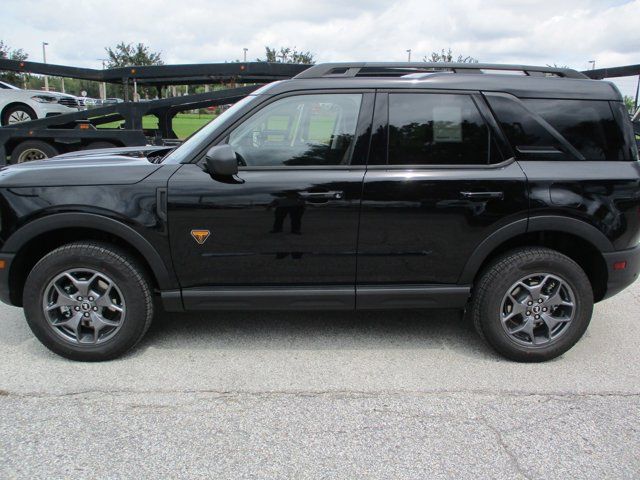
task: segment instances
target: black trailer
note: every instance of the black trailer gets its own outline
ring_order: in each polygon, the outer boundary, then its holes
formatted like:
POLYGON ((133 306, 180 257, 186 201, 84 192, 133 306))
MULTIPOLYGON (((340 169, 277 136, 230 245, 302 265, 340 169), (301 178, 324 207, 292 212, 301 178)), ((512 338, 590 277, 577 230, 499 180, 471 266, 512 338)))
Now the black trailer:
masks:
POLYGON ((93 148, 104 148, 116 146, 175 145, 181 143, 173 128, 173 118, 180 112, 234 103, 266 83, 293 77, 310 66, 304 65, 260 62, 238 63, 146 66, 100 70, 0 59, 0 70, 35 73, 111 83, 123 83, 126 99, 130 84, 162 87, 171 85, 218 84, 230 87, 205 93, 137 102, 126 101, 96 108, 0 127, 0 164, 44 158, 71 151, 93 148), (143 128, 142 118, 151 115, 157 119, 157 128, 143 128), (107 124, 122 121, 118 128, 104 128, 107 124), (251 84, 248 86, 236 87, 239 84, 251 84))

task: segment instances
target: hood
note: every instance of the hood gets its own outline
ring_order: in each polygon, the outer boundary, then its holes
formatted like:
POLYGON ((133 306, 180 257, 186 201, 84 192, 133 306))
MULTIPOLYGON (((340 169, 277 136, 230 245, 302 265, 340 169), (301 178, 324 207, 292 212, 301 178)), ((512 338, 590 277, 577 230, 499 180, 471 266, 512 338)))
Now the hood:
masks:
POLYGON ((68 98, 77 99, 77 97, 69 94, 51 91, 39 90, 26 90, 20 89, 20 91, 24 92, 30 95, 45 95, 54 97, 59 98, 68 98))
POLYGON ((124 185, 137 183, 159 169, 161 165, 150 162, 147 157, 135 157, 117 154, 117 149, 105 149, 103 154, 92 152, 76 152, 84 155, 64 155, 42 160, 7 166, 0 169, 0 187, 75 186, 124 185))
POLYGON ((124 156, 153 159, 167 155, 176 146, 153 146, 148 145, 144 146, 116 147, 98 149, 84 150, 70 152, 59 155, 54 158, 58 159, 89 158, 89 157, 120 156, 124 156))

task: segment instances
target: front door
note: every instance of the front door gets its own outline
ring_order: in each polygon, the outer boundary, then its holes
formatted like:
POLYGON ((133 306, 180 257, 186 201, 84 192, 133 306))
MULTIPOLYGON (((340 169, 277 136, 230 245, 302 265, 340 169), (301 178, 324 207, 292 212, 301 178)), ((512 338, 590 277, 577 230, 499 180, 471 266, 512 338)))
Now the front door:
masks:
POLYGON ((291 95, 269 100, 228 132, 223 142, 232 146, 238 157, 239 173, 236 177, 218 178, 206 172, 201 161, 183 165, 170 180, 168 198, 170 239, 176 271, 183 289, 207 287, 210 291, 221 288, 269 288, 341 286, 352 290, 355 283, 358 218, 373 99, 372 93, 324 93, 291 95))

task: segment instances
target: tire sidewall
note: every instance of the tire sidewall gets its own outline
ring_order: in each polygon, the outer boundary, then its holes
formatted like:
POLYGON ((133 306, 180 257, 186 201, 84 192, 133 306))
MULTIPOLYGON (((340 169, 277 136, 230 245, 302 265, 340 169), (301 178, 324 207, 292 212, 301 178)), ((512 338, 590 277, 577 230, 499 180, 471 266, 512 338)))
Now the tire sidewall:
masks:
POLYGON ((558 356, 570 349, 584 334, 589 325, 593 309, 593 296, 591 284, 581 268, 567 257, 555 255, 544 255, 538 258, 528 258, 513 265, 508 271, 494 277, 480 308, 482 332, 489 343, 500 352, 515 360, 522 361, 538 361, 547 360, 558 356), (503 298, 515 282, 524 277, 537 273, 547 273, 555 275, 568 284, 574 294, 575 310, 574 318, 567 327, 567 331, 554 341, 547 345, 535 346, 526 346, 516 343, 504 329, 500 316, 503 298))
POLYGON ((25 151, 31 149, 36 149, 40 150, 45 154, 47 159, 58 155, 59 153, 57 149, 53 146, 48 143, 42 141, 34 140, 29 140, 22 142, 15 147, 11 153, 11 164, 18 164, 18 157, 25 151))
POLYGON ((72 254, 50 254, 42 259, 33 269, 29 275, 25 284, 23 303, 28 324, 35 335, 43 344, 55 352, 67 358, 91 361, 113 358, 130 349, 145 332, 148 312, 148 306, 144 290, 147 286, 136 280, 139 276, 124 264, 116 262, 106 256, 99 258, 94 254, 90 254, 80 249, 72 254), (126 313, 123 325, 112 338, 98 345, 89 345, 73 344, 65 340, 51 328, 42 308, 43 299, 49 282, 64 271, 87 268, 106 274, 115 282, 123 296, 126 307, 126 313))

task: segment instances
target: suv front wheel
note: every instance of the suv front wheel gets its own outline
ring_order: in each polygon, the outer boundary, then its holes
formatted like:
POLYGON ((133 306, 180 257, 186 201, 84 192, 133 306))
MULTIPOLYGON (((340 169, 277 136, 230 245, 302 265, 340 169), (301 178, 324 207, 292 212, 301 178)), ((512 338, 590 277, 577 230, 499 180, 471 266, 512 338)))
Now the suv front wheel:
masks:
POLYGON ((23 304, 28 324, 39 340, 49 349, 60 355, 73 360, 92 361, 107 360, 121 355, 138 343, 149 327, 153 316, 153 304, 150 286, 142 268, 125 252, 109 244, 93 242, 70 243, 54 250, 42 258, 34 267, 26 280, 23 296, 23 304))
POLYGON ((514 361, 537 362, 552 359, 566 352, 581 338, 588 326, 592 315, 593 305, 592 287, 586 275, 579 265, 565 255, 551 249, 530 247, 511 251, 494 260, 484 271, 474 289, 471 307, 471 314, 476 330, 498 352, 514 361))

